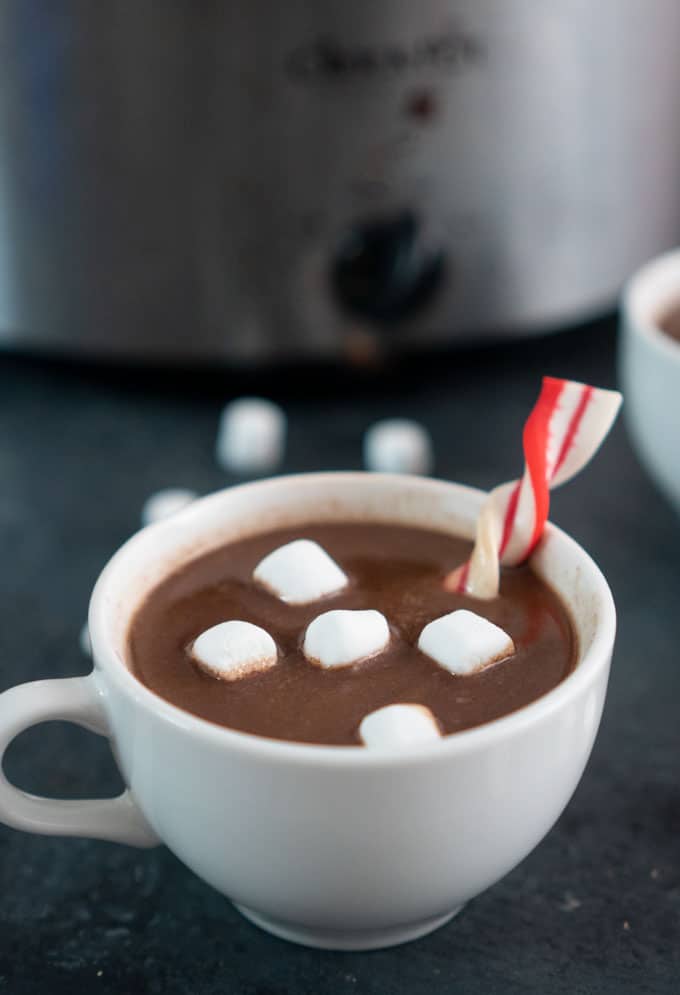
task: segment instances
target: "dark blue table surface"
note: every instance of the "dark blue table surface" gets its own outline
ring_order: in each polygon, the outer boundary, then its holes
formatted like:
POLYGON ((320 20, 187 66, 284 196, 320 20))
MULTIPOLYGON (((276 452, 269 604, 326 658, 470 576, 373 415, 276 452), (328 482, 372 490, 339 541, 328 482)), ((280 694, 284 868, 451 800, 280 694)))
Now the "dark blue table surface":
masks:
MULTIPOLYGON (((579 789, 555 828, 521 865, 441 930, 411 945, 368 954, 329 953, 296 947, 270 937, 244 921, 227 901, 187 871, 165 848, 141 851, 99 842, 30 836, 0 827, 0 992, 60 995, 79 990, 101 993, 296 995, 333 992, 390 993, 659 993, 680 991, 680 522, 645 476, 630 448, 623 424, 618 424, 597 459, 581 477, 554 495, 552 518, 585 545, 607 574, 617 600, 620 628, 605 716, 592 758, 579 789)), ((102 370, 4 356, 0 364, 0 686, 43 677, 82 674, 89 668, 77 645, 91 586, 108 556, 138 525, 140 507, 148 493, 173 484, 208 492, 233 482, 214 464, 213 447, 218 414, 227 398, 256 390, 282 402, 291 422, 285 471, 361 467, 361 433, 375 418, 392 415, 415 416, 431 430, 437 453, 437 475, 486 487, 517 475, 521 466, 520 429, 545 372, 610 386, 616 383, 614 322, 604 321, 553 338, 420 359, 362 374, 311 368, 263 375, 102 370)), ((114 793, 120 781, 105 742, 71 726, 54 723, 24 734, 10 747, 6 767, 12 778, 29 790, 67 797, 114 793)))

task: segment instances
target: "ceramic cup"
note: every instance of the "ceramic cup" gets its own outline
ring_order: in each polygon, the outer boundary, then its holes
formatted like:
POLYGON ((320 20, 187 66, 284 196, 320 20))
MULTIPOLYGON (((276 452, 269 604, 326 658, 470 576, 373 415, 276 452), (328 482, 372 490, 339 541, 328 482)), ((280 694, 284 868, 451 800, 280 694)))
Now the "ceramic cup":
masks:
POLYGON ((95 669, 87 677, 41 681, 16 687, 0 695, 0 754, 20 731, 47 719, 68 719, 108 738, 128 789, 118 798, 101 801, 59 801, 27 795, 1 778, 0 817, 12 827, 42 833, 95 837, 141 846, 164 843, 195 873, 231 899, 246 917, 275 934, 308 945, 341 949, 370 949, 414 939, 445 923, 467 902, 516 866, 550 829, 573 793, 591 751, 603 705, 615 632, 615 611, 609 588, 597 566, 575 542, 551 525, 533 557, 534 570, 558 592, 570 610, 578 634, 579 656, 576 670, 550 693, 515 713, 428 744, 392 752, 276 741, 219 727, 167 703, 139 682, 126 665, 126 635, 131 615, 144 596, 167 572, 224 542, 278 526, 304 526, 306 521, 390 521, 472 537, 484 493, 459 485, 415 477, 354 473, 281 477, 220 492, 133 536, 111 560, 96 584, 88 613, 95 669))
POLYGON ((680 309, 680 249, 652 260, 631 279, 623 295, 620 343, 620 375, 626 401, 624 408, 630 435, 643 463, 662 491, 680 510, 680 343, 660 330, 659 321, 674 309, 680 309))

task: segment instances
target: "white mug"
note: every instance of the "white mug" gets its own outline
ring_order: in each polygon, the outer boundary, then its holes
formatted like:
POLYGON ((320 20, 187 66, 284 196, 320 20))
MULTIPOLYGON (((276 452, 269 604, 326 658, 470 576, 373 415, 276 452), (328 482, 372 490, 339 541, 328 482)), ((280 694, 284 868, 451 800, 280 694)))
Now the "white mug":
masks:
POLYGON ((680 508, 680 343, 661 331, 659 323, 670 311, 680 308, 680 249, 657 258, 646 265, 631 279, 623 295, 620 344, 620 374, 626 401, 624 409, 630 434, 642 461, 662 491, 680 508))
POLYGON ((463 486, 423 478, 356 473, 302 475, 249 484, 212 495, 132 537, 105 567, 92 596, 89 619, 95 669, 86 677, 36 682, 13 688, 0 696, 0 755, 19 732, 46 719, 67 719, 108 737, 128 789, 118 798, 101 801, 60 801, 30 796, 0 779, 0 818, 15 828, 44 833, 96 837, 145 847, 164 842, 188 867, 233 901, 246 917, 280 937, 323 948, 370 949, 417 938, 447 921, 469 900, 505 875, 532 850, 554 823, 574 791, 590 754, 602 711, 615 632, 615 608, 606 582, 596 565, 576 543, 550 524, 532 560, 535 572, 554 588, 570 611, 578 637, 578 665, 555 689, 517 712, 431 743, 390 751, 281 742, 220 727, 171 705, 135 679, 126 662, 126 635, 132 614, 146 593, 174 568, 227 541, 280 526, 301 526, 312 521, 390 521, 471 537, 484 494, 463 486))

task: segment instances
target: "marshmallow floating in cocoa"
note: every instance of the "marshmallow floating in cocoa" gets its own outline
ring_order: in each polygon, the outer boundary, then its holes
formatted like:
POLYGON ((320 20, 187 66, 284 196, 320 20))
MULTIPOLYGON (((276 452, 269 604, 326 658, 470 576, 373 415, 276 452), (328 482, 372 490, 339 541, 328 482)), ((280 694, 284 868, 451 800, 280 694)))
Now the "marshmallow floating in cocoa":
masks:
POLYGON ((286 416, 279 406, 265 399, 253 397, 235 400, 225 407, 221 415, 216 446, 216 458, 218 463, 229 472, 247 476, 270 472, 282 461, 286 431, 286 416))
POLYGON ((365 716, 359 727, 359 734, 365 746, 372 748, 408 746, 441 738, 441 730, 430 710, 425 706, 414 704, 393 704, 379 709, 365 716))
POLYGON ((314 541, 306 539, 298 539, 278 548, 267 555, 256 567, 253 573, 253 579, 283 601, 290 604, 302 604, 309 603, 340 591, 348 585, 348 578, 341 569, 322 547, 314 541))
POLYGON ((416 422, 408 419, 387 419, 375 423, 365 433, 363 446, 364 460, 367 469, 373 471, 416 474, 425 475, 431 471, 433 461, 431 440, 426 430, 416 422))
POLYGON ((181 510, 196 499, 198 495, 195 491, 182 488, 166 488, 151 495, 144 503, 141 514, 142 524, 147 525, 160 521, 181 510))
POLYGON ((432 621, 423 628, 418 639, 418 649, 454 675, 464 675, 473 673, 514 654, 516 648, 511 638, 504 630, 487 619, 469 610, 460 609, 432 621))
POLYGON ((234 680, 255 672, 268 669, 277 663, 277 647, 270 634, 260 627, 246 621, 232 620, 217 624, 200 634, 190 648, 191 657, 198 667, 213 677, 223 680, 234 680))
POLYGON ((305 634, 303 646, 304 655, 311 662, 325 668, 341 667, 360 662, 376 655, 388 645, 390 637, 389 626, 384 616, 376 610, 357 610, 339 609, 325 612, 310 623, 305 634))

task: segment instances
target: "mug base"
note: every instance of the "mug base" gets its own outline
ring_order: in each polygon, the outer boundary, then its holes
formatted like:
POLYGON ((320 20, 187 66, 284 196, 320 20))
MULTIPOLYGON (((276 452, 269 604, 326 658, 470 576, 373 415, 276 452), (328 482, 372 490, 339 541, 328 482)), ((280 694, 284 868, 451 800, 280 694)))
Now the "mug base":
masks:
POLYGON ((463 905, 444 915, 404 925, 380 929, 351 930, 308 927, 274 919, 241 905, 236 905, 237 910, 252 923, 277 937, 305 946, 329 950, 364 951, 385 948, 409 942, 424 936, 444 925, 460 912, 463 905))

